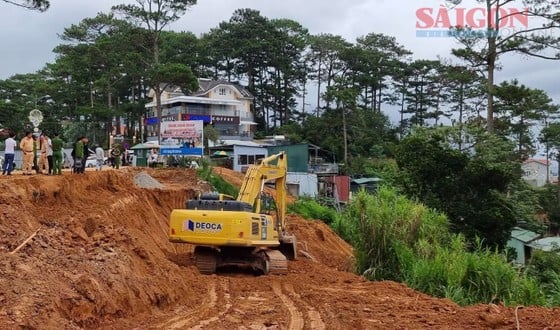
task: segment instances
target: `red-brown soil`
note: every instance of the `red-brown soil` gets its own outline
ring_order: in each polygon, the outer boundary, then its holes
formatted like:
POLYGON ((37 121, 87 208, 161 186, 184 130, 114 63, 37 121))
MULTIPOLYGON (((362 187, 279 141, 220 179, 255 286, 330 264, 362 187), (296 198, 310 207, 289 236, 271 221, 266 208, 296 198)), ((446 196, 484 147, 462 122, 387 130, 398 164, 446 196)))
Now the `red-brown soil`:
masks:
MULTIPOLYGON (((446 329, 560 329, 559 309, 533 308, 508 308, 497 305, 480 305, 463 308, 448 300, 433 298, 393 282, 370 282, 348 271, 352 268, 352 249, 321 222, 304 220, 296 216, 289 216, 290 230, 295 233, 304 252, 296 261, 290 262, 289 274, 282 276, 261 276, 233 271, 209 276, 199 274, 192 262, 192 246, 172 244, 167 241, 167 223, 170 210, 183 206, 185 200, 199 190, 208 190, 208 185, 198 180, 192 170, 148 170, 149 174, 165 185, 165 189, 146 189, 135 187, 133 177, 140 170, 126 169, 118 171, 88 172, 84 175, 42 176, 29 177, 18 175, 0 178, 0 329, 421 329, 425 328, 446 329), (34 237, 17 252, 10 253, 34 233, 34 237)), ((242 176, 223 170, 222 175, 238 185, 242 176)))

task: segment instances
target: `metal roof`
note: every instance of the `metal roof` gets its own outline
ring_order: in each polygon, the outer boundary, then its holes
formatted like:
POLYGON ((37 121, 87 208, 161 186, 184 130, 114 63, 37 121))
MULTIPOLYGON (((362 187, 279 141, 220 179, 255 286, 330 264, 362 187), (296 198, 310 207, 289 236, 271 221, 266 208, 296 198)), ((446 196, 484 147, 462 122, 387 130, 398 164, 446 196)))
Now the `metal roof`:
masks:
POLYGON ((535 249, 541 250, 544 251, 549 251, 556 250, 560 249, 560 237, 547 237, 540 239, 536 240, 529 244, 529 246, 535 249))
POLYGON ((511 238, 513 238, 525 243, 528 243, 540 237, 540 234, 538 234, 529 230, 517 227, 514 227, 514 228, 511 233, 511 238))
POLYGON ((372 178, 355 178, 350 181, 356 183, 360 185, 368 183, 377 182, 382 181, 382 179, 374 177, 372 178))

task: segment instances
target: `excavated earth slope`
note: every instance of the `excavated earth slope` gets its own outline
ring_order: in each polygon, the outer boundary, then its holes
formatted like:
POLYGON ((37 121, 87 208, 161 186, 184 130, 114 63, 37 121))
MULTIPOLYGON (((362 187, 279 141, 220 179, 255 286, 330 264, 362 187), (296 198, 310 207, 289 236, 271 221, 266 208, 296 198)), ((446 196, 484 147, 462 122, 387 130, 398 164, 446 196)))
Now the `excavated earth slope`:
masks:
MULTIPOLYGON (((1 177, 0 185, 0 329, 418 329, 423 328, 446 329, 488 328, 507 329, 559 329, 558 309, 533 308, 507 308, 497 305, 484 305, 462 308, 448 300, 433 298, 393 282, 370 282, 348 271, 352 268, 352 249, 321 222, 304 220, 295 216, 289 216, 290 230, 297 235, 303 252, 298 260, 289 263, 289 274, 282 276, 258 276, 232 270, 212 276, 200 275, 192 263, 192 246, 172 244, 167 241, 167 219, 171 209, 183 206, 185 200, 199 191, 208 191, 208 184, 199 181, 192 170, 149 170, 139 176, 140 170, 88 172, 84 175, 1 177)), ((234 184, 240 184, 242 175, 221 169, 217 172, 234 184)))

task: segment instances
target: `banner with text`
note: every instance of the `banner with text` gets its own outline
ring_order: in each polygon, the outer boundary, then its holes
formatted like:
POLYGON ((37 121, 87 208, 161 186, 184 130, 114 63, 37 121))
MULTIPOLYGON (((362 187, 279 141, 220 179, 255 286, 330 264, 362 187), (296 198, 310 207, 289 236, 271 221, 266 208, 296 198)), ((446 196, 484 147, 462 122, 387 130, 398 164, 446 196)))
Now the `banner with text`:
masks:
POLYGON ((161 122, 161 136, 160 155, 184 155, 203 156, 203 120, 193 120, 191 121, 183 121, 161 122))

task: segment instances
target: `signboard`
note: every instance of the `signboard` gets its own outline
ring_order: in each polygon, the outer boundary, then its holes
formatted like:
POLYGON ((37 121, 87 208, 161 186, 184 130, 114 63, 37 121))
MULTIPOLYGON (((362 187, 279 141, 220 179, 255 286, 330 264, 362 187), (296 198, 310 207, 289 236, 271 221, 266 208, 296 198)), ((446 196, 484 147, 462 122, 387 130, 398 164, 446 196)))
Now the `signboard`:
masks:
POLYGON ((153 125, 157 124, 158 120, 158 118, 156 117, 149 117, 151 118, 146 118, 145 121, 145 125, 153 125))
POLYGON ((199 120, 192 121, 179 121, 161 122, 161 136, 160 155, 186 155, 203 156, 203 121, 199 120))
POLYGON ((200 120, 204 122, 205 123, 210 123, 211 121, 211 116, 207 115, 203 115, 187 114, 181 114, 181 120, 188 121, 200 120))
POLYGON ((227 116, 215 115, 213 116, 212 117, 212 122, 216 124, 234 124, 238 125, 240 123, 239 118, 240 117, 232 116, 227 116))

